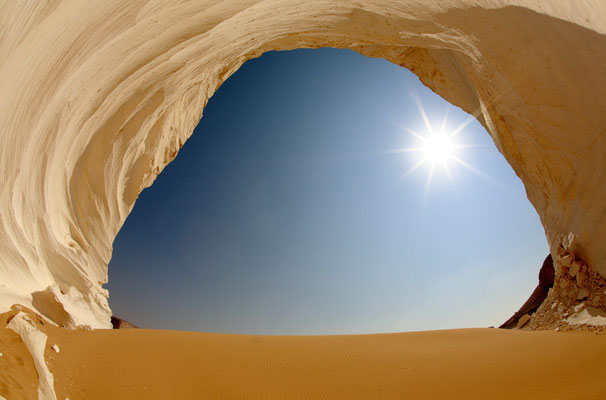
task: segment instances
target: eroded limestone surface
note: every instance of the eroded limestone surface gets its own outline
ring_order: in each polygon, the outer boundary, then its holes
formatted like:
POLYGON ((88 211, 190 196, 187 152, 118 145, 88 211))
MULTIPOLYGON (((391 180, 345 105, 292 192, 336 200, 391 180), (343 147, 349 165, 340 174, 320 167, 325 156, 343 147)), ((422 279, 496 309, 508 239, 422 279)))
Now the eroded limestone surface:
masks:
POLYGON ((573 237, 569 237, 557 250, 558 256, 555 265, 555 281, 546 298, 535 314, 532 315, 525 327, 527 329, 587 330, 606 330, 606 279, 602 278, 596 271, 592 271, 588 266, 575 252, 576 248, 573 237))
POLYGON ((200 119, 204 105, 219 85, 247 60, 268 51, 310 47, 346 47, 368 56, 383 58, 412 70, 423 82, 447 100, 477 117, 523 182, 529 198, 542 220, 554 259, 564 237, 575 235, 575 255, 593 272, 606 276, 606 202, 606 112, 606 3, 600 0, 548 2, 525 0, 371 0, 357 1, 237 0, 209 1, 109 0, 101 2, 70 0, 47 1, 0 1, 0 310, 7 310, 15 302, 31 307, 62 326, 111 327, 107 293, 104 289, 113 240, 139 195, 175 156, 200 119))

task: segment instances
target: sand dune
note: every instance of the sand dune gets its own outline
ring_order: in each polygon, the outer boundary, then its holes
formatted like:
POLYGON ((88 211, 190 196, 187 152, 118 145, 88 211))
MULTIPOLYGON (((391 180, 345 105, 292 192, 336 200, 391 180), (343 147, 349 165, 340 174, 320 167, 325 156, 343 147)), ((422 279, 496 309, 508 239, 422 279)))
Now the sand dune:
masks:
MULTIPOLYGON (((55 379, 55 390, 59 399, 228 399, 320 399, 324 398, 365 399, 606 399, 606 333, 585 332, 513 331, 494 329, 472 329, 386 334, 331 336, 254 336, 154 330, 65 330, 45 325, 40 328, 48 334, 46 359, 55 379), (57 344, 59 353, 50 348, 57 344)), ((31 359, 21 343, 10 331, 2 330, 0 337, 2 348, 9 347, 0 363, 0 394, 7 398, 33 398, 37 383, 31 359), (24 364, 17 366, 14 361, 18 355, 24 364)))
POLYGON ((560 247, 571 251, 577 261, 606 278, 606 214, 603 200, 606 196, 606 142, 603 138, 606 124, 606 1, 483 0, 386 0, 301 2, 297 0, 187 1, 112 0, 10 1, 0 1, 0 216, 0 312, 20 303, 69 328, 84 324, 96 328, 111 328, 106 282, 113 241, 142 190, 150 185, 191 135, 212 93, 247 60, 271 50, 328 47, 347 48, 370 57, 379 57, 410 69, 422 82, 451 103, 474 115, 487 129, 497 146, 524 184, 529 199, 539 213, 553 257, 559 256, 560 247))

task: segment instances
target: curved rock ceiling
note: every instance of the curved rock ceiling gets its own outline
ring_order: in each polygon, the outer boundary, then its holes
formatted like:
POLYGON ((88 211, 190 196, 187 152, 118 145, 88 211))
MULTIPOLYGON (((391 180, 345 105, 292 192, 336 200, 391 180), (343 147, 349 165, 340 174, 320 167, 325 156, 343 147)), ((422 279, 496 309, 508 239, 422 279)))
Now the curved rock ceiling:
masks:
POLYGON ((293 0, 103 1, 64 0, 49 2, 1 2, 0 7, 0 132, 0 307, 2 312, 15 302, 33 307, 62 326, 111 327, 105 282, 114 238, 142 190, 149 185, 176 154, 201 118, 203 107, 219 85, 245 62, 267 51, 311 47, 348 48, 371 57, 380 57, 410 69, 438 94, 477 117, 525 185, 528 197, 540 215, 554 257, 561 242, 573 238, 574 253, 606 277, 606 174, 606 3, 599 1, 538 2, 529 0, 447 0, 430 2, 423 0, 304 1, 293 0))

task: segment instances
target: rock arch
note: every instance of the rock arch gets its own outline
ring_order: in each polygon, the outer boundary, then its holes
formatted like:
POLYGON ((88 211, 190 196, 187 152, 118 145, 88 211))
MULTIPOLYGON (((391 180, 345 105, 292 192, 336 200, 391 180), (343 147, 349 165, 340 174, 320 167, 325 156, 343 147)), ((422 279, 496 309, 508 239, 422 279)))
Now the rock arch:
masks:
POLYGON ((139 195, 173 159, 201 117, 203 107, 219 85, 247 60, 268 51, 310 47, 348 48, 371 57, 381 57, 412 70, 428 86, 444 98, 477 117, 525 185, 529 199, 539 213, 554 257, 565 248, 606 277, 606 204, 606 112, 606 5, 599 1, 540 4, 527 0, 453 0, 430 3, 422 0, 388 1, 321 0, 305 2, 290 0, 159 1, 154 0, 89 2, 62 0, 51 2, 3 2, 0 7, 0 177, 0 308, 6 310, 14 303, 28 304, 59 324, 111 327, 105 283, 113 240, 139 195))

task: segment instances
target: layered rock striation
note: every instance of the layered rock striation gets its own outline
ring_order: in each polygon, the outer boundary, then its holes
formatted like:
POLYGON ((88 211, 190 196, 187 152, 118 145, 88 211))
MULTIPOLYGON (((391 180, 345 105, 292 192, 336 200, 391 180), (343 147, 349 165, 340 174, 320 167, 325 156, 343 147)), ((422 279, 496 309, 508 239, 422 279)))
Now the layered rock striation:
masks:
POLYGON ((606 3, 600 0, 548 2, 524 0, 417 0, 313 1, 278 0, 168 1, 148 0, 88 2, 69 0, 20 2, 7 0, 0 3, 0 310, 8 310, 14 302, 30 306, 61 326, 112 327, 105 288, 113 240, 139 195, 175 156, 200 119, 205 104, 220 84, 247 60, 270 50, 327 47, 348 48, 371 57, 380 57, 412 70, 427 86, 452 103, 472 114, 482 123, 526 187, 528 197, 541 217, 554 259, 564 239, 574 235, 575 255, 589 270, 606 277, 606 204, 606 112, 606 3))

